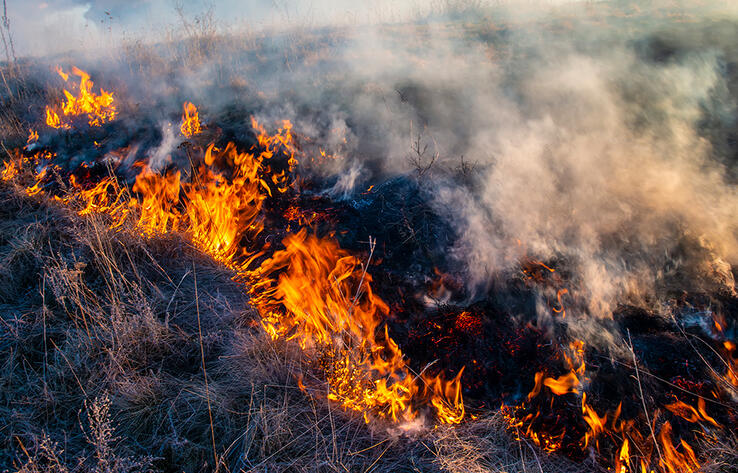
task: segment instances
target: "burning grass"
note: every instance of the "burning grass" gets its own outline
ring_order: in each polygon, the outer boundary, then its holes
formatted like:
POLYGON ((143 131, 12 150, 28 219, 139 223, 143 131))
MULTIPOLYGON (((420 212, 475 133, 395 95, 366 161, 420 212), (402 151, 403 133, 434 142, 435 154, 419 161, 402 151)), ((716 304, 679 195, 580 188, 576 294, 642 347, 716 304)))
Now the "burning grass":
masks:
POLYGON ((468 426, 439 428, 405 437, 392 430, 366 426, 363 418, 335 409, 320 390, 321 372, 295 343, 268 336, 234 272, 200 251, 183 235, 142 235, 137 218, 117 222, 114 215, 59 205, 41 195, 30 196, 10 181, 0 183, 2 260, 3 275, 0 296, 4 306, 2 356, 6 372, 1 413, 5 432, 0 462, 14 471, 96 471, 103 466, 111 471, 210 471, 227 466, 230 471, 322 471, 326 468, 391 471, 503 471, 542 468, 547 472, 574 471, 578 468, 562 459, 547 459, 531 444, 519 452, 499 416, 478 419, 468 426), (299 389, 303 382, 310 387, 307 394, 299 389))
MULTIPOLYGON (((17 471, 324 471, 616 471, 620 473, 724 471, 735 461, 736 388, 735 326, 738 304, 732 267, 719 255, 722 247, 679 227, 690 213, 659 215, 678 242, 666 246, 664 267, 654 271, 654 286, 623 289, 603 317, 593 286, 579 264, 593 256, 566 240, 552 251, 504 234, 506 258, 483 289, 472 288, 472 273, 458 269, 458 250, 476 230, 453 219, 479 224, 485 218, 465 207, 439 210, 439 202, 461 202, 459 193, 485 201, 474 166, 463 160, 455 170, 417 134, 410 148, 411 171, 369 184, 355 182, 363 168, 341 165, 352 132, 361 133, 361 116, 323 122, 321 113, 301 110, 317 123, 300 120, 306 132, 289 120, 257 120, 249 107, 178 100, 177 109, 151 112, 131 100, 136 90, 95 91, 89 73, 71 68, 80 83, 60 102, 52 97, 10 150, 0 172, 3 212, 0 300, 8 306, 1 348, 8 381, 1 413, 7 433, 2 462, 17 471), (669 265, 692 265, 692 272, 675 277, 669 265)), ((602 262, 615 266, 606 251, 616 246, 620 258, 661 249, 661 239, 608 229, 601 237, 602 262)), ((430 89, 400 83, 398 105, 424 107, 430 89)), ((443 109, 453 109, 456 94, 439 90, 443 109)), ((632 257, 635 263, 664 261, 657 253, 632 257)), ((577 229, 566 235, 584 247, 577 229)), ((433 115, 431 106, 417 115, 433 115)))

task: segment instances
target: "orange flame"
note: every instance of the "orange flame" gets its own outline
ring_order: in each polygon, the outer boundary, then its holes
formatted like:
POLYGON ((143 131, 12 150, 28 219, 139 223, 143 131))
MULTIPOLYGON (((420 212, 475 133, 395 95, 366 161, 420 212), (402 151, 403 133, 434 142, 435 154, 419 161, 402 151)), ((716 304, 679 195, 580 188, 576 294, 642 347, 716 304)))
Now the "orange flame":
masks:
MULTIPOLYGON (((347 408, 361 413, 367 422, 375 416, 402 422, 415 419, 419 404, 433 408, 440 423, 460 423, 465 415, 461 386, 462 370, 448 382, 442 376, 414 375, 400 349, 382 324, 390 309, 372 290, 372 278, 360 260, 341 248, 333 238, 318 238, 303 229, 284 238, 282 248, 255 269, 249 266, 261 252, 252 253, 249 247, 263 229, 261 210, 264 202, 275 190, 286 193, 291 181, 290 174, 298 163, 291 122, 284 121, 277 133, 271 135, 253 118, 260 153, 241 153, 231 142, 222 150, 210 144, 203 156, 203 164, 194 170, 189 182, 182 182, 180 172, 159 173, 143 165, 130 192, 113 177, 106 178, 89 188, 84 188, 71 175, 69 196, 56 199, 65 204, 79 203, 78 214, 101 213, 111 216, 111 228, 119 228, 126 219, 133 217, 138 231, 145 236, 178 231, 186 234, 197 247, 237 271, 237 279, 248 283, 252 303, 260 313, 262 326, 271 337, 295 341, 308 353, 318 359, 328 382, 328 398, 347 408), (270 160, 277 154, 286 159, 286 169, 274 171, 270 160)), ((39 192, 45 175, 38 175, 37 183, 26 192, 39 192)), ((7 176, 15 172, 7 165, 7 176)))
MULTIPOLYGON (((70 128, 70 124, 64 121, 62 117, 73 117, 86 115, 89 126, 99 126, 114 119, 116 115, 116 110, 112 94, 101 89, 99 95, 92 92, 93 83, 87 73, 73 66, 72 73, 80 78, 79 89, 77 96, 66 90, 62 90, 67 100, 55 107, 46 106, 46 124, 53 128, 70 128)), ((57 71, 66 82, 69 75, 58 69, 57 71)))
POLYGON ((189 138, 200 133, 201 131, 201 125, 198 114, 198 110, 194 104, 190 102, 185 102, 183 106, 183 111, 182 122, 180 128, 180 130, 183 136, 189 138))
POLYGON ((620 449, 619 453, 617 458, 616 458, 614 471, 617 473, 628 473, 630 465, 629 442, 627 438, 625 438, 620 449))
POLYGON ((668 410, 691 423, 703 422, 707 422, 717 427, 719 426, 715 420, 706 413, 705 408, 705 403, 704 399, 700 398, 698 400, 698 409, 695 408, 683 402, 678 400, 674 403, 665 406, 668 410))
POLYGON ((659 433, 658 438, 664 457, 658 462, 664 469, 670 473, 691 473, 695 471, 700 467, 693 450, 684 440, 680 440, 681 452, 673 445, 672 438, 672 429, 671 425, 668 421, 664 423, 659 433))
POLYGON ((161 234, 176 230, 180 215, 176 207, 179 200, 180 186, 180 171, 167 173, 163 176, 152 171, 149 167, 145 166, 137 176, 132 191, 141 195, 141 200, 135 199, 131 202, 131 207, 137 207, 140 213, 138 221, 138 226, 144 234, 161 234))
POLYGON ((323 353, 323 366, 328 376, 329 398, 350 409, 362 412, 367 421, 374 415, 397 421, 409 421, 417 416, 411 402, 421 399, 425 390, 440 422, 457 423, 464 418, 464 410, 460 383, 461 371, 451 382, 443 382, 440 377, 422 379, 428 388, 421 391, 399 348, 389 335, 386 328, 378 330, 382 319, 389 312, 388 306, 372 292, 371 278, 358 259, 339 247, 333 238, 319 239, 302 228, 297 234, 287 236, 283 242, 285 249, 277 252, 252 274, 252 302, 259 310, 265 330, 274 338, 295 339, 303 349, 323 353))

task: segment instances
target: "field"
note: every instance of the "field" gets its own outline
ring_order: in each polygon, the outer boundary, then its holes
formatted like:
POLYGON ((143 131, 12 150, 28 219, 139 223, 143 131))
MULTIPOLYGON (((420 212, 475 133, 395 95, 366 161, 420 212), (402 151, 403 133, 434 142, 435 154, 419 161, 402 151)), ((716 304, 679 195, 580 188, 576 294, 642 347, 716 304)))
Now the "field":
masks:
POLYGON ((176 30, 154 42, 126 36, 113 49, 76 50, 39 57, 9 54, 0 68, 0 153, 0 471, 17 472, 370 472, 732 472, 738 463, 738 292, 738 17, 717 4, 601 2, 539 6, 451 2, 411 19, 245 31, 221 28, 213 8, 191 18, 177 9, 176 30))

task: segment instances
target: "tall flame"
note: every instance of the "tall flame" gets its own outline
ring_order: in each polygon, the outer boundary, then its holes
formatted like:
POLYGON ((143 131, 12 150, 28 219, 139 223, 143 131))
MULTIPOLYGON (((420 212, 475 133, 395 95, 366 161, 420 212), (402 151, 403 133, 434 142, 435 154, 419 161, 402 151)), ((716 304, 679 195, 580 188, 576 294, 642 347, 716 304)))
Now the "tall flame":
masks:
POLYGON ((180 131, 183 136, 188 138, 198 134, 201 132, 201 125, 197 108, 192 102, 185 102, 183 106, 183 111, 182 122, 180 126, 180 131))
MULTIPOLYGON (((116 108, 113 102, 113 94, 100 89, 100 94, 92 92, 93 83, 87 73, 73 66, 72 73, 80 78, 77 96, 67 90, 63 90, 66 100, 59 105, 54 107, 47 106, 45 110, 46 116, 46 124, 53 128, 71 128, 69 122, 65 121, 63 117, 70 118, 85 115, 90 126, 99 126, 114 119, 116 115, 116 108)), ((65 82, 69 79, 69 75, 58 69, 57 71, 65 82)))

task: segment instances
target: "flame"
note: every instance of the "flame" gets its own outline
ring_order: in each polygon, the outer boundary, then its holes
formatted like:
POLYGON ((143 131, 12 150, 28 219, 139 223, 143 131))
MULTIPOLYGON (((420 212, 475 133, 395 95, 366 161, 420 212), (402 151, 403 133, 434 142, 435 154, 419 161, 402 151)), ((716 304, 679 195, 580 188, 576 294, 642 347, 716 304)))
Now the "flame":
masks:
POLYGON ((615 466, 614 471, 617 473, 628 473, 630 465, 629 442, 627 438, 625 438, 620 449, 618 456, 615 462, 615 466))
POLYGON ((131 207, 137 208, 139 212, 138 226, 144 234, 161 234, 177 230, 177 225, 181 217, 175 206, 179 202, 180 186, 180 171, 167 173, 163 175, 153 172, 148 166, 144 166, 142 170, 137 176, 132 191, 140 195, 140 200, 134 198, 131 203, 131 207))
POLYGON ((277 252, 260 266, 252 275, 251 301, 259 310, 265 330, 274 338, 294 339, 304 350, 322 353, 322 365, 328 376, 329 398, 346 408, 362 412, 367 422, 373 415, 397 421, 408 421, 417 417, 412 402, 426 396, 442 423, 459 423, 464 416, 460 379, 462 372, 446 383, 439 377, 422 377, 426 389, 421 390, 410 370, 399 347, 389 335, 386 326, 380 330, 381 320, 388 314, 389 308, 372 290, 370 276, 357 258, 339 247, 333 238, 318 238, 303 229, 296 234, 287 236, 283 242, 285 249, 277 252))
POLYGON ((130 211, 130 207, 126 201, 125 196, 127 191, 121 187, 116 179, 112 177, 106 177, 89 189, 85 189, 77 183, 75 176, 71 174, 70 179, 70 183, 75 192, 65 198, 59 199, 64 203, 68 204, 72 201, 79 203, 80 207, 76 212, 81 216, 95 213, 106 214, 112 217, 111 227, 116 228, 121 226, 130 211))
MULTIPOLYGON (((641 433, 637 427, 635 420, 620 420, 622 402, 614 412, 600 415, 587 402, 587 393, 583 392, 581 401, 582 417, 586 430, 579 445, 584 449, 591 448, 600 451, 600 440, 604 438, 621 438, 622 442, 618 452, 613 461, 615 473, 627 473, 636 467, 636 461, 630 457, 631 448, 641 456, 639 463, 641 473, 654 472, 650 467, 652 459, 657 449, 660 453, 657 459, 660 470, 669 473, 687 473, 696 471, 700 466, 692 446, 682 439, 675 446, 672 439, 672 428, 668 420, 664 422, 658 434, 657 445, 651 440, 653 436, 641 433)), ((570 372, 557 378, 546 377, 544 372, 536 372, 534 379, 534 386, 522 406, 503 407, 503 415, 510 429, 514 429, 517 435, 523 434, 546 451, 555 451, 561 449, 566 431, 561 428, 546 422, 540 423, 544 413, 539 409, 532 412, 526 405, 541 394, 544 385, 556 396, 578 392, 586 371, 583 342, 577 340, 571 343, 568 351, 561 351, 570 372)), ((669 412, 691 423, 709 424, 715 427, 720 427, 716 420, 707 413, 705 399, 698 398, 696 408, 679 400, 665 406, 669 412)), ((653 415, 654 423, 659 414, 658 409, 653 415)))
MULTIPOLYGON (((99 95, 92 92, 93 83, 87 73, 73 66, 72 73, 80 78, 77 96, 66 90, 63 90, 66 100, 59 105, 54 107, 47 106, 45 110, 46 116, 46 124, 53 128, 69 129, 71 125, 61 117, 73 118, 77 116, 86 115, 87 121, 90 126, 99 126, 114 119, 116 115, 116 108, 113 102, 113 94, 100 89, 99 95)), ((69 77, 60 69, 56 70, 66 83, 69 77)))
POLYGON ((53 128, 60 128, 67 129, 71 127, 67 124, 63 123, 61 119, 57 113, 52 109, 47 106, 45 113, 46 113, 46 124, 53 128))
POLYGON ((597 412, 586 403, 586 393, 584 393, 582 397, 582 410, 583 418, 589 427, 589 431, 585 435, 583 445, 585 449, 589 445, 591 440, 596 440, 606 430, 607 414, 601 417, 597 413, 597 412))
POLYGON ((710 416, 706 413, 705 406, 705 402, 703 398, 698 398, 698 409, 695 408, 683 402, 678 400, 674 403, 665 406, 669 411, 691 423, 706 422, 711 424, 716 427, 720 425, 710 416))
POLYGON ((672 428, 670 423, 666 421, 659 432, 658 439, 661 446, 663 456, 658 463, 669 473, 691 473, 696 471, 700 466, 693 450, 684 440, 680 441, 681 452, 673 445, 672 438, 672 428))
POLYGON ((183 105, 183 111, 182 122, 180 128, 180 130, 183 136, 189 138, 200 133, 201 131, 201 124, 198 115, 198 111, 195 105, 190 102, 185 102, 183 105))
POLYGON ((555 313, 559 313, 562 315, 562 319, 566 317, 566 311, 564 305, 562 301, 562 296, 566 294, 568 294, 568 289, 564 288, 557 290, 557 299, 559 306, 558 308, 552 308, 552 309, 555 313))
POLYGON ((1 170, 0 171, 0 178, 4 181, 9 181, 15 178, 19 174, 21 166, 21 161, 18 159, 11 159, 4 162, 1 170))
MULTIPOLYGON (((251 119, 252 127, 257 133, 257 139, 259 147, 265 150, 262 154, 266 159, 270 158, 275 152, 281 148, 287 157, 288 170, 291 174, 299 162, 296 158, 297 150, 292 133, 292 123, 288 120, 282 120, 282 127, 278 129, 276 134, 272 135, 268 134, 263 126, 259 124, 253 116, 251 119)), ((280 184, 286 182, 286 176, 282 175, 280 178, 280 184)), ((283 187, 278 185, 280 192, 284 192, 283 187)))
POLYGON ((577 393, 578 391, 576 387, 579 385, 579 380, 576 374, 573 372, 568 373, 557 378, 545 378, 543 382, 544 386, 546 386, 556 395, 561 395, 569 393, 577 393))
POLYGON ((39 136, 37 131, 33 129, 29 129, 29 135, 27 139, 27 144, 33 143, 39 139, 39 136))
POLYGON ((59 67, 57 66, 55 69, 56 71, 65 82, 68 81, 69 75, 69 74, 63 72, 63 70, 59 67))
MULTIPOLYGON (((113 176, 102 179, 93 185, 82 185, 71 174, 67 195, 55 198, 62 203, 75 206, 79 215, 97 213, 109 216, 111 228, 122 228, 126 219, 132 219, 139 232, 145 236, 177 232, 187 235, 195 246, 236 271, 237 279, 247 284, 252 303, 261 316, 261 325, 272 338, 292 340, 316 360, 326 377, 329 399, 348 409, 360 412, 366 421, 377 416, 399 422, 413 420, 418 416, 418 406, 427 406, 435 411, 438 421, 449 424, 461 423, 465 415, 461 386, 462 369, 448 382, 442 375, 415 375, 383 322, 390 312, 387 304, 372 291, 372 277, 358 258, 341 248, 333 237, 317 238, 304 228, 283 238, 281 250, 275 252, 254 269, 251 265, 264 250, 253 247, 263 228, 262 206, 275 190, 282 193, 289 189, 298 154, 290 122, 285 120, 275 134, 270 134, 252 117, 252 125, 257 134, 258 147, 252 152, 241 152, 231 142, 222 149, 210 144, 188 182, 184 182, 179 172, 159 173, 142 164, 130 191, 113 176), (283 160, 274 161, 278 154, 283 160)), ((38 193, 46 179, 45 167, 27 193, 38 193)), ((88 94, 91 84, 87 75, 75 69, 74 73, 82 77, 81 91, 88 94)), ((197 118, 195 105, 185 104, 185 118, 197 118)), ((12 163, 6 165, 3 175, 9 179, 18 172, 12 163)), ((67 109, 85 102, 68 97, 67 109)), ((53 116, 54 110, 47 107, 47 116, 53 116)))
POLYGON ((461 389, 461 377, 465 368, 463 366, 456 376, 449 382, 445 382, 439 377, 427 380, 427 384, 432 390, 431 403, 436 409, 437 417, 442 423, 451 424, 458 424, 464 419, 465 411, 461 389))

